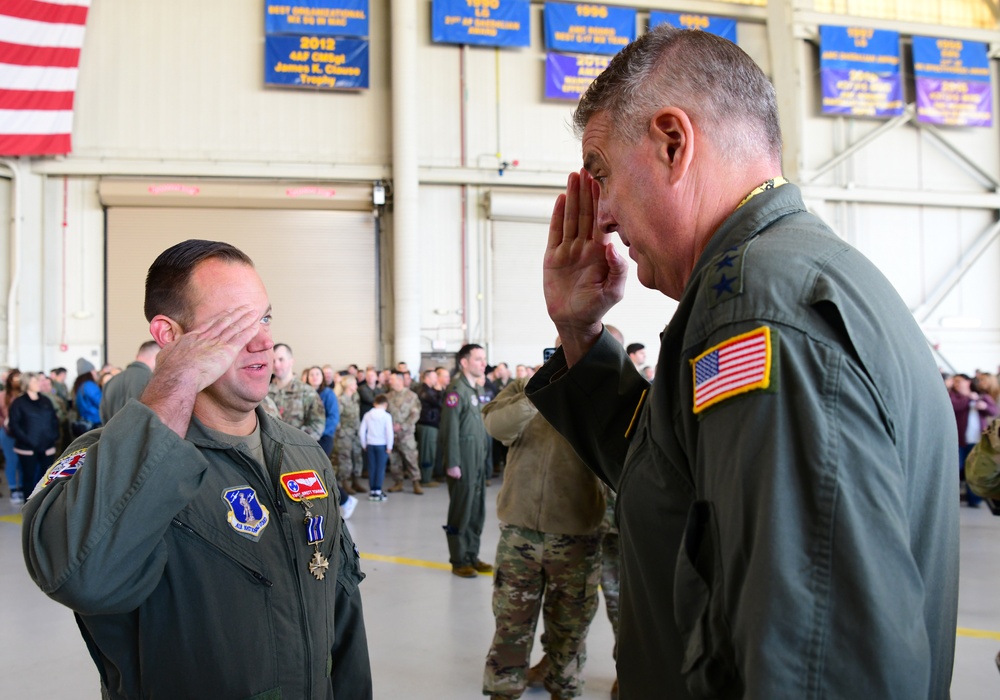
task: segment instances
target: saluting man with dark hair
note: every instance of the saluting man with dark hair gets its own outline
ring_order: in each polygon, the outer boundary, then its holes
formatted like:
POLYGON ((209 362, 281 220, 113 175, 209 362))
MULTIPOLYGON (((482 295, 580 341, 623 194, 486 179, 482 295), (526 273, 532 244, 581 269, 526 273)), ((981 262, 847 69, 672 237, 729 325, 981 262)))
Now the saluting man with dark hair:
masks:
POLYGON ((162 348, 155 371, 139 401, 129 402, 102 427, 77 439, 47 473, 24 509, 23 546, 29 573, 44 593, 73 610, 99 674, 104 698, 227 698, 278 697, 317 700, 371 700, 372 686, 360 593, 360 559, 339 514, 335 475, 327 457, 314 438, 266 414, 260 405, 267 394, 273 363, 270 301, 250 258, 229 244, 188 240, 163 252, 149 269, 146 286, 146 315, 152 336, 162 348))

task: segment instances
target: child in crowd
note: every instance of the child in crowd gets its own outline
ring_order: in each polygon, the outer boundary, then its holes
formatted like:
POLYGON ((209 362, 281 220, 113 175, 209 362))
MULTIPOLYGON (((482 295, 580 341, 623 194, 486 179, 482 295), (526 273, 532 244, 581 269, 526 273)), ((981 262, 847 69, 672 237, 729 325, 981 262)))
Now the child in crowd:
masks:
POLYGON ((375 501, 379 502, 387 500, 388 496, 382 492, 382 488, 388 455, 392 449, 394 436, 392 419, 387 410, 388 402, 384 394, 380 394, 375 397, 372 410, 368 411, 362 419, 359 429, 359 435, 362 448, 367 452, 369 463, 369 474, 370 490, 369 501, 375 501))

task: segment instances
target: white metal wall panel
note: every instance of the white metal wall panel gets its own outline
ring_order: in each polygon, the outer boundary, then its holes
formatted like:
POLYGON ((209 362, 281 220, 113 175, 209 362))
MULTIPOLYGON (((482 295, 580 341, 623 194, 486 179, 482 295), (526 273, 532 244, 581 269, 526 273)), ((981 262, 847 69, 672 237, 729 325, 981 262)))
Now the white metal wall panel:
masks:
POLYGON ((82 157, 261 161, 311 163, 383 164, 390 161, 388 69, 382 48, 388 44, 386 3, 371 2, 370 90, 355 92, 330 92, 264 87, 264 4, 242 0, 177 0, 168 3, 127 0, 102 0, 91 5, 75 103, 74 155, 82 157))
MULTIPOLYGON (((491 308, 493 319, 489 358, 492 363, 503 361, 513 364, 538 365, 542 360, 542 349, 552 345, 556 332, 546 310, 542 286, 542 262, 548 234, 548 226, 540 223, 493 221, 491 308)), ((604 322, 617 326, 623 333, 626 344, 638 342, 646 346, 648 364, 655 365, 659 347, 659 336, 676 309, 677 304, 657 291, 642 287, 635 274, 635 263, 629 260, 629 273, 624 299, 608 313, 604 322)), ((615 239, 616 250, 627 259, 627 249, 615 239)))
MULTIPOLYGON (((919 308, 957 266, 970 245, 997 220, 996 210, 923 205, 921 192, 968 194, 992 193, 993 188, 985 178, 972 172, 962 156, 994 179, 1000 172, 1000 145, 997 128, 957 128, 939 127, 935 129, 961 156, 950 151, 912 122, 883 133, 836 167, 816 179, 817 184, 872 194, 893 190, 909 194, 913 203, 877 204, 828 202, 822 209, 830 225, 881 268, 911 309, 919 308)), ((971 268, 922 325, 930 341, 936 345, 943 368, 967 372, 995 366, 1000 357, 1000 273, 1000 244, 994 244, 971 268), (949 328, 949 323, 980 324, 974 328, 949 328)), ((886 120, 843 118, 823 115, 820 110, 819 79, 806 81, 803 87, 805 118, 801 149, 805 179, 840 153, 885 126, 886 120)), ((804 75, 818 75, 818 48, 803 44, 804 75)), ((998 113, 997 98, 994 94, 994 114, 998 113)))
MULTIPOLYGON (((422 294, 421 331, 421 352, 430 352, 436 343, 444 343, 454 351, 464 343, 466 337, 463 322, 464 301, 463 296, 463 270, 461 216, 461 189, 453 187, 421 186, 420 191, 420 257, 412 263, 419 268, 422 294)), ((469 190, 474 194, 475 188, 469 190)))
POLYGON ((374 221, 371 213, 327 211, 113 207, 108 210, 107 264, 108 360, 121 367, 131 361, 139 344, 149 339, 148 325, 143 316, 144 280, 147 269, 159 253, 175 243, 194 237, 231 242, 250 256, 266 286, 274 310, 273 331, 275 342, 285 342, 294 349, 297 371, 314 364, 329 363, 340 369, 351 363, 366 364, 375 362, 378 338, 375 275, 374 221))

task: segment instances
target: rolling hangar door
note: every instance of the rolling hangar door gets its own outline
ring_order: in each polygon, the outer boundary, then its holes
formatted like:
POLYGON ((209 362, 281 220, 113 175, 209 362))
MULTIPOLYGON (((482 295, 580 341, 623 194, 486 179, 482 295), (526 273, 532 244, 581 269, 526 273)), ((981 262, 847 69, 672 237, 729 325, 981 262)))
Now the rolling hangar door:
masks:
MULTIPOLYGON (((523 192, 492 190, 486 203, 491 225, 491 260, 488 266, 490 297, 490 362, 506 361, 509 365, 524 364, 533 366, 541 363, 543 349, 552 345, 556 332, 546 310, 542 284, 542 262, 548 238, 550 216, 558 191, 545 192, 535 191, 523 192)), ((624 298, 606 315, 605 322, 621 329, 626 344, 637 342, 646 346, 646 365, 655 365, 659 349, 659 336, 676 309, 677 303, 657 291, 643 287, 636 276, 636 265, 628 256, 628 251, 616 234, 611 237, 618 253, 628 261, 629 271, 624 298)))
POLYGON ((192 238, 227 241, 251 256, 268 291, 273 309, 273 335, 275 342, 285 342, 294 350, 297 373, 311 365, 330 364, 338 370, 352 363, 371 363, 377 358, 379 304, 376 269, 376 223, 372 212, 371 185, 304 186, 281 184, 114 180, 104 179, 100 188, 102 202, 106 205, 106 344, 109 362, 122 367, 133 360, 138 346, 150 338, 143 312, 145 272, 158 254, 173 244, 192 238))

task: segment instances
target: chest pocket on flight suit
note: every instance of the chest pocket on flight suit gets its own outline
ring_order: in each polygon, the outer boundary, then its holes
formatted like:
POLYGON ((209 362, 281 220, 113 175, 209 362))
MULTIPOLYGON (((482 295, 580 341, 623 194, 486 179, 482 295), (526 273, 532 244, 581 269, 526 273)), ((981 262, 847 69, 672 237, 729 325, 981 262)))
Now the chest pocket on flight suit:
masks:
POLYGON ((685 650, 681 670, 692 696, 703 698, 738 697, 742 696, 742 682, 738 676, 731 642, 731 631, 724 615, 722 592, 722 570, 718 550, 718 535, 713 504, 707 501, 695 501, 691 506, 676 567, 674 594, 675 617, 685 650))
POLYGON ((366 575, 361 571, 359 554, 346 525, 341 524, 340 557, 337 584, 343 587, 348 595, 352 595, 366 575))

